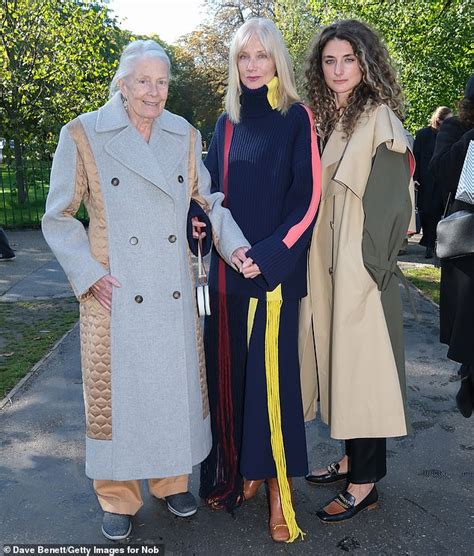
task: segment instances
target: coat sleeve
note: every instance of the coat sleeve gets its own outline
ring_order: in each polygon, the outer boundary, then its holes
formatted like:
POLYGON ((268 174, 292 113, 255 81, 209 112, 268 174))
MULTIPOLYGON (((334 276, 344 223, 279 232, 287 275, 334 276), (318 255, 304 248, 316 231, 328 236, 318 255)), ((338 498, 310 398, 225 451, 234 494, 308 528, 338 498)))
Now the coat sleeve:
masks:
POLYGON ((437 136, 435 148, 429 167, 442 189, 445 200, 450 192, 455 194, 457 188, 465 157, 470 141, 474 139, 474 127, 467 131, 456 117, 445 119, 442 124, 437 136))
POLYGON ((394 152, 387 149, 387 145, 383 144, 377 148, 363 198, 363 206, 365 215, 362 244, 362 251, 364 266, 376 283, 379 290, 383 291, 388 285, 392 276, 396 270, 396 259, 410 221, 412 208, 409 190, 410 170, 408 155, 394 152))
POLYGON ((61 131, 58 146, 54 156, 45 213, 42 220, 42 229, 45 239, 64 270, 70 282, 75 293, 78 297, 86 292, 95 282, 109 272, 92 254, 87 233, 83 225, 75 216, 80 206, 81 201, 88 195, 88 188, 86 170, 75 143, 66 126, 61 131))
POLYGON ((321 173, 319 154, 317 145, 313 145, 313 153, 311 146, 311 133, 310 124, 303 107, 297 106, 301 120, 294 144, 291 182, 286 195, 284 205, 286 209, 286 214, 280 225, 273 234, 253 245, 247 254, 260 268, 261 276, 254 279, 257 284, 270 291, 285 280, 293 271, 295 264, 308 246, 315 221, 320 198, 320 186, 319 182, 321 173), (315 157, 313 168, 312 153, 315 157))
MULTIPOLYGON (((231 257, 235 250, 241 247, 250 247, 249 243, 236 223, 228 209, 222 205, 224 198, 224 194, 217 189, 213 184, 210 173, 202 161, 201 135, 198 131, 195 146, 195 154, 197 163, 198 179, 198 194, 205 202, 205 210, 212 226, 212 234, 214 243, 219 253, 228 264, 234 267, 231 261, 231 257)), ((214 139, 210 148, 215 149, 214 139)))

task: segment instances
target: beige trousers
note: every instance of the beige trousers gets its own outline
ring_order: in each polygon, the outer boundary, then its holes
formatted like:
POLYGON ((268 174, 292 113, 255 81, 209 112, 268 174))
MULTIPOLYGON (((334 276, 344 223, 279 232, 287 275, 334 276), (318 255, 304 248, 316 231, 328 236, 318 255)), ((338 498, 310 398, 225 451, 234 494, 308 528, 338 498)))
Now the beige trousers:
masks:
MULTIPOLYGON (((139 480, 120 481, 104 480, 93 480, 93 486, 99 502, 103 510, 108 512, 120 514, 135 515, 143 504, 139 480)), ((159 499, 171 495, 186 492, 188 489, 188 475, 182 475, 174 477, 148 480, 148 487, 151 494, 159 499)))

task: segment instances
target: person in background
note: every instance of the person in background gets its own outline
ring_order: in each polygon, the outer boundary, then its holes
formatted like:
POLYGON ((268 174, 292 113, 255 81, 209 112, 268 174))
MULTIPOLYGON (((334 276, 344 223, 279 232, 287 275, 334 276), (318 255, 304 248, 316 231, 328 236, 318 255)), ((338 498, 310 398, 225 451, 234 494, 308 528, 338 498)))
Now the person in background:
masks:
MULTIPOLYGON (((461 364, 459 371, 461 383, 456 399, 458 407, 463 416, 468 418, 472 415, 474 398, 474 254, 450 259, 441 259, 440 306, 440 341, 449 346, 447 357, 461 364)), ((468 80, 464 96, 459 105, 459 115, 448 119, 442 124, 438 134, 430 168, 436 180, 440 184, 444 203, 448 203, 448 195, 451 201, 448 214, 461 210, 474 212, 474 205, 457 200, 454 200, 466 154, 470 144, 474 139, 474 73, 468 80)))
POLYGON ((451 109, 445 106, 440 106, 432 114, 429 125, 419 130, 416 134, 413 150, 416 164, 414 179, 417 190, 417 206, 421 216, 422 236, 420 244, 426 248, 425 255, 427 259, 433 258, 436 238, 436 227, 443 213, 443 204, 441 190, 441 184, 437 182, 429 168, 429 164, 433 154, 437 135, 442 122, 453 115, 451 109))
POLYGON ((311 116, 300 103, 296 90, 291 60, 280 32, 271 20, 255 17, 243 24, 232 39, 229 56, 229 74, 225 113, 219 118, 205 163, 211 174, 214 191, 226 192, 226 205, 252 246, 239 274, 224 264, 216 251, 212 252, 210 276, 212 315, 205 321, 205 340, 213 440, 212 452, 201 466, 201 495, 211 508, 232 511, 245 500, 252 498, 263 484, 267 483, 270 510, 269 529, 273 541, 293 541, 302 533, 297 524, 292 503, 291 478, 307 474, 307 456, 298 359, 298 320, 300 299, 306 295, 306 266, 308 245, 318 206, 320 193, 319 157, 311 116))
POLYGON ((386 437, 406 436, 408 428, 405 405, 405 375, 402 313, 396 257, 407 231, 412 212, 409 188, 414 161, 400 120, 403 110, 402 95, 386 49, 378 36, 368 25, 356 20, 344 20, 324 28, 316 37, 310 51, 306 73, 307 96, 322 135, 322 200, 310 248, 308 296, 302 300, 300 326, 300 349, 304 406, 307 413, 315 413, 318 399, 323 421, 328 424, 332 438, 345 440, 345 456, 325 468, 313 470, 306 478, 311 484, 322 485, 347 479, 347 487, 316 514, 323 522, 334 523, 350 519, 362 510, 375 507, 379 499, 375 483, 386 475, 386 437))
POLYGON ((103 512, 102 533, 110 540, 126 539, 132 528, 132 517, 143 505, 139 479, 147 479, 151 495, 164 500, 170 512, 183 518, 193 515, 197 509, 195 498, 188 490, 188 475, 208 455, 211 445, 209 410, 205 376, 204 351, 197 310, 189 247, 195 250, 195 236, 202 235, 203 225, 210 222, 222 257, 230 264, 246 259, 242 252, 250 246, 222 203, 223 193, 210 193, 210 177, 201 160, 201 136, 186 120, 165 110, 171 62, 162 47, 152 40, 136 40, 125 48, 110 88, 110 100, 97 111, 81 115, 63 127, 53 162, 50 186, 42 228, 46 240, 63 267, 80 302, 81 352, 86 418, 86 473, 94 482, 94 489, 103 512), (87 232, 75 216, 82 200, 91 219, 87 232))
POLYGON ((0 262, 5 261, 10 261, 15 260, 16 256, 10 245, 7 237, 3 229, 0 226, 0 262))

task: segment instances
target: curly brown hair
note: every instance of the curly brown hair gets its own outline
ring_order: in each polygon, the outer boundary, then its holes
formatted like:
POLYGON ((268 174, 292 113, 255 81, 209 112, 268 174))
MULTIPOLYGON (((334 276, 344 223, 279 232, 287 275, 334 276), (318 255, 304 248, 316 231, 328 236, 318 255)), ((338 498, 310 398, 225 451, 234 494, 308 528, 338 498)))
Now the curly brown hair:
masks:
POLYGON ((305 84, 306 94, 309 104, 313 111, 323 139, 329 136, 339 121, 346 136, 350 137, 354 130, 358 119, 365 109, 370 109, 382 104, 387 104, 401 120, 404 115, 404 106, 402 92, 396 80, 395 71, 391 64, 388 52, 378 35, 366 24, 357 20, 350 19, 340 21, 325 27, 317 34, 311 46, 306 66, 305 77, 305 84), (341 115, 336 106, 334 93, 326 84, 324 77, 322 63, 322 52, 327 43, 334 39, 344 40, 349 42, 357 59, 362 75, 362 80, 354 89, 349 96, 347 106, 341 115))

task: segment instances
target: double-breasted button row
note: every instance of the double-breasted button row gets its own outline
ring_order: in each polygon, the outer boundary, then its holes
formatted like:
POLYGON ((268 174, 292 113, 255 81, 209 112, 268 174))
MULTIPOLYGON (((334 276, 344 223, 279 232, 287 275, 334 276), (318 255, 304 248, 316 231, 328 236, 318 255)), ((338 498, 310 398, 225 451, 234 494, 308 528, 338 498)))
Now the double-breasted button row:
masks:
MULTIPOLYGON (((141 304, 143 301, 143 296, 139 295, 136 295, 134 298, 135 302, 139 304, 141 304)), ((181 295, 182 294, 178 291, 174 291, 172 295, 175 300, 180 299, 181 295)))
POLYGON ((114 186, 118 186, 120 182, 120 181, 117 177, 113 177, 111 180, 111 184, 114 186))

